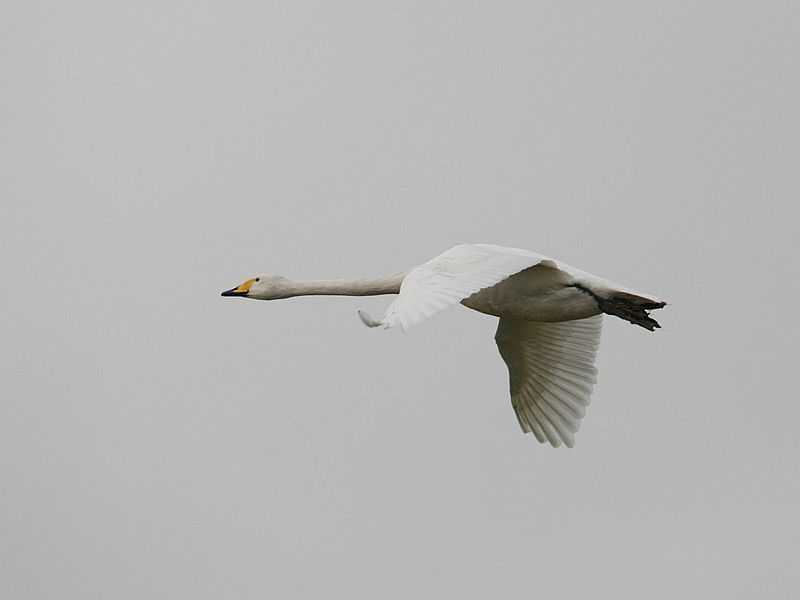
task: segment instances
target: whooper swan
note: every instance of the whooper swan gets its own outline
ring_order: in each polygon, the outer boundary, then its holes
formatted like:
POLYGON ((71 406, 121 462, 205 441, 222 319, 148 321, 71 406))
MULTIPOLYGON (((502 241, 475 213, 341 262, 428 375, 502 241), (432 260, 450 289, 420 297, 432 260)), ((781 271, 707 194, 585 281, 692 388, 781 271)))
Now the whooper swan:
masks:
POLYGON ((495 338, 501 356, 509 368, 511 401, 523 431, 532 433, 539 442, 572 447, 596 380, 595 359, 601 333, 602 313, 613 315, 652 331, 660 326, 649 314, 649 310, 663 308, 666 303, 658 298, 637 292, 530 251, 485 244, 463 244, 455 247, 417 267, 387 277, 306 281, 294 281, 277 275, 259 275, 221 294, 227 296, 269 300, 309 295, 339 295, 356 296, 400 294, 378 321, 359 310, 359 316, 367 326, 406 329, 457 303, 477 311, 500 318, 495 338))

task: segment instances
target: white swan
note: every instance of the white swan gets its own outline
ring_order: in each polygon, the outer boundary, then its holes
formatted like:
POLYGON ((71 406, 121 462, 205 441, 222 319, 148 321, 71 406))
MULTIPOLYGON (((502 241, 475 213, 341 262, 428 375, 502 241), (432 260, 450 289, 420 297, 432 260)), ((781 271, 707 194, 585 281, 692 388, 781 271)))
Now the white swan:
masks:
POLYGON ((362 321, 369 326, 398 327, 403 330, 458 302, 472 309, 500 318, 495 338, 501 355, 509 368, 511 401, 523 431, 532 433, 539 442, 548 442, 555 447, 565 444, 572 447, 596 379, 595 358, 600 339, 602 313, 614 315, 652 331, 661 326, 648 315, 650 310, 664 307, 666 303, 658 298, 637 292, 530 251, 485 244, 463 244, 455 247, 419 266, 387 277, 309 281, 295 281, 274 275, 262 275, 248 280, 221 295, 267 300, 309 295, 367 295, 400 294, 378 321, 359 311, 362 321))

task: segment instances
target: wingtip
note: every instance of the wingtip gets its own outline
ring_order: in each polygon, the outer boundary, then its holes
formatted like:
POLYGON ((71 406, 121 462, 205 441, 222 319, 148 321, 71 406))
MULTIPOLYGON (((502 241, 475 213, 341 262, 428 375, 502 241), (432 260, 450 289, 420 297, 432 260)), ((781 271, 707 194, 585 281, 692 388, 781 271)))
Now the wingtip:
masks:
POLYGON ((368 327, 372 328, 377 327, 383 324, 381 321, 377 321, 371 318, 365 311, 359 310, 357 314, 362 322, 368 327))

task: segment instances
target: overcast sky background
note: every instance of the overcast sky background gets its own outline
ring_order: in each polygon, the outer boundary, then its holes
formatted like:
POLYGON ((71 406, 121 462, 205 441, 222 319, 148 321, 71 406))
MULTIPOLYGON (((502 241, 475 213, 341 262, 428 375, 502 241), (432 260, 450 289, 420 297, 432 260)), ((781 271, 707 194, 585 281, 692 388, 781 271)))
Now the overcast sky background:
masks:
POLYGON ((17 599, 288 598, 762 598, 795 599, 800 592, 800 408, 797 297, 800 161, 800 15, 794 2, 576 3, 6 2, 0 6, 2 259, 0 454, 0 597, 17 599), (655 334, 607 317, 599 357, 599 382, 574 450, 541 446, 519 430, 508 397, 507 373, 493 342, 495 320, 458 306, 403 334, 366 329, 355 316, 358 308, 379 315, 392 298, 308 298, 269 303, 219 298, 219 293, 262 271, 303 278, 378 275, 410 267, 464 241, 495 243, 534 250, 671 301, 655 334))

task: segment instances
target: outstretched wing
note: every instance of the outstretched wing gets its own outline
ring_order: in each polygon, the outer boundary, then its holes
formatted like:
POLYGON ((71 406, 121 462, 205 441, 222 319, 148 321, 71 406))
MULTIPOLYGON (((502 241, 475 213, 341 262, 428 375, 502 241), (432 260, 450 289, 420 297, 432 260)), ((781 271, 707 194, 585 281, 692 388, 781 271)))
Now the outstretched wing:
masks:
POLYGON ((382 318, 378 321, 373 320, 363 313, 359 313, 363 321, 370 326, 383 325, 388 328, 398 326, 405 329, 457 303, 482 289, 490 287, 527 268, 544 262, 557 266, 551 259, 529 251, 484 244, 464 244, 455 247, 419 266, 412 269, 406 276, 401 286, 398 298, 390 305, 382 318))
POLYGON ((531 432, 541 444, 546 441, 556 448, 563 444, 573 447, 575 434, 585 413, 596 378, 595 358, 601 335, 602 314, 585 319, 553 323, 535 322, 501 318, 495 338, 501 355, 509 369, 512 404, 523 431, 531 432))

